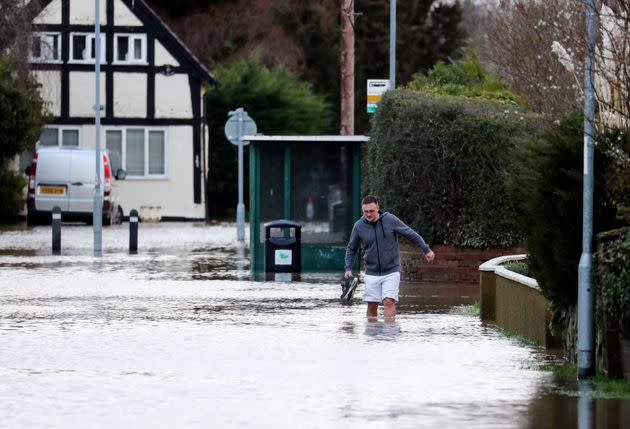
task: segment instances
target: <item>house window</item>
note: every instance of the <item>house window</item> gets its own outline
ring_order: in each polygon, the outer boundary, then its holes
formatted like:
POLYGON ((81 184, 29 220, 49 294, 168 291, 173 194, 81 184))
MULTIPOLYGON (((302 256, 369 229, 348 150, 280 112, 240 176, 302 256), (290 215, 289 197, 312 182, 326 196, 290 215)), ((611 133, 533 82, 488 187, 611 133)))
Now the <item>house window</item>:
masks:
POLYGON ((39 146, 70 146, 79 147, 80 135, 78 128, 45 127, 42 131, 39 141, 39 146))
POLYGON ((32 34, 30 48, 30 60, 34 62, 59 62, 61 59, 61 35, 57 32, 41 32, 32 34))
POLYGON ((105 134, 106 146, 110 156, 110 161, 114 171, 120 168, 126 169, 127 177, 152 178, 157 178, 166 176, 166 133, 164 129, 126 128, 124 129, 108 129, 105 134))
POLYGON ((145 34, 115 34, 114 41, 115 61, 119 63, 140 64, 147 63, 147 59, 146 47, 147 43, 145 34))
MULTIPOLYGON (((94 63, 96 50, 95 35, 90 33, 71 33, 70 38, 71 38, 70 49, 70 58, 72 62, 94 63)), ((105 63, 105 38, 102 33, 100 36, 100 49, 101 47, 100 56, 101 63, 105 63)))

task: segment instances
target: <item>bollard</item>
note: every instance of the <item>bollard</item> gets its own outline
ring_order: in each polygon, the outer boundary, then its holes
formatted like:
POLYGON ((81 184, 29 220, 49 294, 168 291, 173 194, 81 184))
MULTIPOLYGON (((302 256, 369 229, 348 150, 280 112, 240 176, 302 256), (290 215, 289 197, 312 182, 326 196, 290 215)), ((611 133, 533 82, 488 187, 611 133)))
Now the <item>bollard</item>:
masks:
POLYGON ((61 210, 59 206, 55 206, 52 211, 52 255, 59 255, 61 248, 61 210))
POLYGON ((136 254, 137 252, 138 225, 138 213, 136 209, 132 209, 129 214, 129 229, 130 233, 129 242, 129 254, 136 254))

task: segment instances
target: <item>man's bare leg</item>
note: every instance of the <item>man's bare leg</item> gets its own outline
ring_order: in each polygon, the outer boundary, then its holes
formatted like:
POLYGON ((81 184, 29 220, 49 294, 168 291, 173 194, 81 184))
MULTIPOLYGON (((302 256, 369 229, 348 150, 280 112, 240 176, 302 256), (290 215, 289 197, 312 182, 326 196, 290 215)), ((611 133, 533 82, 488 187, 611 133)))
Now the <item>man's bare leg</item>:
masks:
POLYGON ((378 307, 379 303, 377 302, 368 302, 367 305, 367 318, 377 318, 378 311, 378 307))
POLYGON ((395 317, 396 313, 396 302, 394 299, 390 298, 385 298, 383 302, 384 310, 384 318, 387 319, 392 319, 395 317))

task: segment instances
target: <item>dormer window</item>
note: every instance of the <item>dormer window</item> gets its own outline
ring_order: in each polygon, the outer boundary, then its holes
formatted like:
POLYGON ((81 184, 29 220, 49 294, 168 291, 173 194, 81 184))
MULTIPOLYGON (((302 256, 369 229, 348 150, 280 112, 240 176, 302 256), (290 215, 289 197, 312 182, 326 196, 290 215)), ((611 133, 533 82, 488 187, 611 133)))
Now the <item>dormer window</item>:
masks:
MULTIPOLYGON (((71 33, 70 36, 71 40, 70 45, 70 56, 71 62, 80 63, 94 63, 96 50, 95 37, 94 33, 71 33)), ((100 57, 101 63, 105 63, 105 38, 103 34, 99 35, 101 40, 100 47, 100 57)))
POLYGON ((31 36, 30 55, 30 60, 34 62, 61 62, 61 35, 57 32, 36 32, 31 36))
POLYGON ((147 43, 145 34, 116 34, 114 40, 115 62, 119 63, 134 64, 147 64, 147 58, 146 47, 147 43))

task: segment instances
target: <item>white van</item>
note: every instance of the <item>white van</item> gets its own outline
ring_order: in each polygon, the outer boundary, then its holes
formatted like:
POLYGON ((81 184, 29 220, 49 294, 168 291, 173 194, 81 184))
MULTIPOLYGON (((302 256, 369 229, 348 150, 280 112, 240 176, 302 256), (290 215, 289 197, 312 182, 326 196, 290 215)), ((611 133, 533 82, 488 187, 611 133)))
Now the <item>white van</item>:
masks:
MULTIPOLYGON (((27 204, 27 225, 33 225, 51 222, 52 209, 56 206, 60 207, 62 214, 62 220, 93 222, 94 191, 95 187, 95 150, 72 147, 43 147, 36 152, 31 166, 26 168, 26 173, 29 177, 27 204)), ((103 200, 103 224, 108 225, 122 222, 123 211, 119 204, 115 179, 124 179, 126 171, 119 169, 114 176, 112 174, 108 156, 106 152, 102 152, 103 163, 101 167, 101 189, 103 200)))

